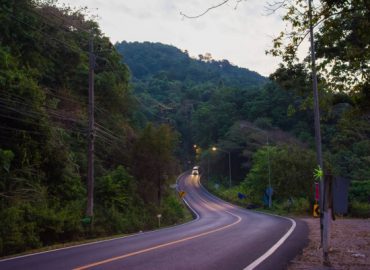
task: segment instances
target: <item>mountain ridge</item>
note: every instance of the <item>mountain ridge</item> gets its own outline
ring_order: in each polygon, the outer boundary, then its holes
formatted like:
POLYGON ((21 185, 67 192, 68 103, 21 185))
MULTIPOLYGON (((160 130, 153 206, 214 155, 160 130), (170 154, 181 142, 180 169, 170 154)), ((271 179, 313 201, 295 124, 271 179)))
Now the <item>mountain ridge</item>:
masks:
POLYGON ((221 83, 225 86, 232 87, 243 87, 255 85, 255 86, 263 84, 268 81, 265 77, 257 73, 246 68, 239 67, 232 64, 227 60, 213 60, 211 54, 199 55, 199 59, 195 59, 189 56, 186 50, 184 51, 174 46, 160 43, 147 42, 129 42, 124 41, 115 44, 116 48, 123 56, 123 60, 129 67, 133 76, 133 81, 147 79, 154 76, 166 76, 168 80, 177 81, 190 81, 203 83, 208 82, 217 84, 221 83))

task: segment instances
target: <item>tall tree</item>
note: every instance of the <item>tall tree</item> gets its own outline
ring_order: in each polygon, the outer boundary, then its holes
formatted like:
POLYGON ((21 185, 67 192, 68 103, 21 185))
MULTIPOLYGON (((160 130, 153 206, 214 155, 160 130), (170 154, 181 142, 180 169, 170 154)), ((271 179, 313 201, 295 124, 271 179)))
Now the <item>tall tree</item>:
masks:
MULTIPOLYGON (((313 21, 315 25, 315 40, 316 54, 318 61, 318 72, 326 79, 328 88, 333 91, 343 91, 357 97, 358 104, 362 109, 369 110, 370 80, 370 34, 368 29, 370 28, 370 3, 366 0, 345 0, 341 1, 329 0, 320 0, 314 9, 313 14, 313 21)), ((277 56, 282 56, 284 62, 291 66, 297 59, 297 51, 300 45, 306 38, 309 32, 308 6, 306 0, 293 0, 276 2, 269 7, 274 11, 280 7, 286 10, 283 20, 287 23, 289 32, 281 32, 279 36, 273 40, 274 46, 268 53, 277 56)))
POLYGON ((161 204, 164 187, 166 183, 169 179, 173 179, 177 172, 177 166, 174 154, 175 147, 177 139, 175 134, 168 125, 161 125, 156 127, 151 124, 148 124, 134 144, 132 156, 133 175, 138 179, 138 186, 139 192, 146 203, 149 203, 156 200, 159 206, 161 204))

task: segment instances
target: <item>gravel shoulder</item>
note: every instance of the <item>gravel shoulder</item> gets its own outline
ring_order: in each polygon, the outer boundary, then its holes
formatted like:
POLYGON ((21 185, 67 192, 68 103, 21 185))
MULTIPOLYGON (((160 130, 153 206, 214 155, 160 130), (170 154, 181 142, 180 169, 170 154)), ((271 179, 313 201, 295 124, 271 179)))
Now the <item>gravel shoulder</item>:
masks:
POLYGON ((287 269, 292 270, 323 269, 332 269, 345 270, 349 269, 354 270, 370 270, 370 219, 360 219, 338 218, 331 223, 331 232, 329 258, 331 263, 331 267, 323 267, 322 260, 322 249, 320 249, 320 232, 319 219, 315 218, 302 218, 301 220, 307 223, 309 231, 309 243, 307 247, 303 249, 302 253, 292 260, 287 269))

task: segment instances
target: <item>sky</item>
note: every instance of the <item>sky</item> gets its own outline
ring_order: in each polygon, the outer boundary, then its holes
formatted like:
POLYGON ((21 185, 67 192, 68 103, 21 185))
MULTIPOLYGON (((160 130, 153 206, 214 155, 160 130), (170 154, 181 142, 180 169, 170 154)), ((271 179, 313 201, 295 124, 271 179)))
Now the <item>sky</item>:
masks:
POLYGON ((180 15, 180 11, 190 16, 200 14, 208 8, 224 0, 59 0, 60 3, 64 3, 74 7, 87 7, 90 13, 99 17, 98 22, 104 34, 109 37, 113 43, 123 41, 141 41, 159 42, 175 46, 183 50, 187 50, 192 57, 201 54, 210 53, 215 60, 226 59, 235 65, 247 68, 266 76, 273 72, 278 66, 280 59, 264 53, 272 47, 272 39, 278 35, 284 28, 284 24, 278 14, 268 15, 265 9, 266 2, 262 0, 243 0, 236 6, 236 0, 230 0, 228 4, 212 10, 205 15, 197 19, 187 19, 180 15))

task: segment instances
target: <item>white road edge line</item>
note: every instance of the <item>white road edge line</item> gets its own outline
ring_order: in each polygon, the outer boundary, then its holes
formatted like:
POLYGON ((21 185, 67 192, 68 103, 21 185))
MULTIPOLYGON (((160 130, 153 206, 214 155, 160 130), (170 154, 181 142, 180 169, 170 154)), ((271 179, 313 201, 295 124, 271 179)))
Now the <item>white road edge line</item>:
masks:
POLYGON ((296 226, 296 222, 292 219, 291 218, 281 217, 289 220, 292 222, 292 226, 291 227, 285 235, 277 242, 265 253, 253 262, 244 268, 243 270, 251 270, 258 266, 260 264, 275 252, 286 240, 292 233, 294 230, 296 226))
MULTIPOLYGON (((188 202, 187 202, 185 198, 182 198, 183 201, 186 205, 196 216, 196 218, 192 221, 190 222, 193 222, 199 220, 200 216, 196 210, 190 206, 188 202)), ((178 184, 179 179, 183 177, 188 171, 186 171, 183 173, 177 178, 176 183, 177 187, 176 185, 176 189, 179 193, 178 184)), ((189 223, 184 223, 187 224, 189 223)))
MULTIPOLYGON (((285 241, 291 235, 294 230, 296 226, 296 222, 293 219, 273 214, 256 211, 263 214, 277 217, 289 220, 292 224, 291 228, 289 229, 287 233, 266 252, 261 256, 243 269, 244 270, 251 270, 258 266, 260 264, 275 252, 285 241)), ((201 184, 201 188, 204 190, 207 195, 207 196, 215 198, 219 200, 223 200, 217 197, 211 193, 201 184)), ((236 205, 234 205, 228 202, 224 201, 225 203, 230 205, 230 206, 239 208, 242 210, 246 210, 236 205)))

